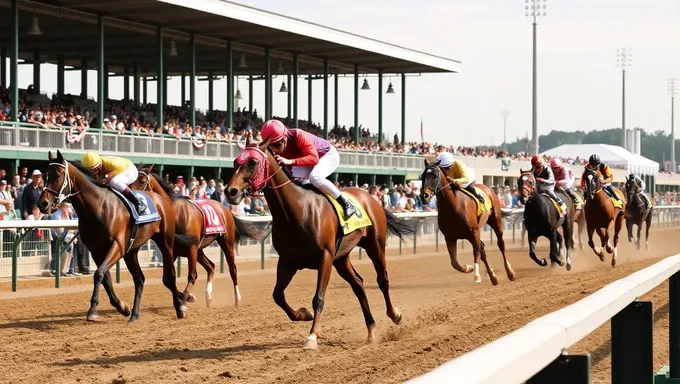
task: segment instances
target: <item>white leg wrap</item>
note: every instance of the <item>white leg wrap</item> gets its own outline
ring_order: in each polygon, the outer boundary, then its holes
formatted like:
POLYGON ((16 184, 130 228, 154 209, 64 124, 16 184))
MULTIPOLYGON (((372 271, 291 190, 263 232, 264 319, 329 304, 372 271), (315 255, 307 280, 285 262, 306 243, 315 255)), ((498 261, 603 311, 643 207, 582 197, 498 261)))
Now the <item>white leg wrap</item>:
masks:
POLYGON ((313 333, 308 336, 307 340, 311 340, 316 341, 317 339, 317 335, 313 333))
POLYGON ((240 293, 239 287, 237 286, 234 287, 234 292, 236 300, 239 301, 240 301, 242 297, 240 293))
POLYGON ((211 295, 212 293, 212 281, 208 281, 206 285, 206 289, 205 290, 207 295, 211 295))
POLYGON ((480 276, 479 269, 479 265, 480 264, 476 263, 474 265, 474 275, 476 276, 480 276))

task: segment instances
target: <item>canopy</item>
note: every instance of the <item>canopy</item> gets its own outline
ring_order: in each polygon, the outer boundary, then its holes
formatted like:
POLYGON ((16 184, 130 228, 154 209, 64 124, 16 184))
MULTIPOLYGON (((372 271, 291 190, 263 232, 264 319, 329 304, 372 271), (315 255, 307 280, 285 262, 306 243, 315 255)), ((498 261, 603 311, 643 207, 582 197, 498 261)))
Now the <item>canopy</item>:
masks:
POLYGON ((625 169, 630 173, 650 175, 656 175, 659 170, 659 164, 656 162, 639 155, 630 152, 622 147, 603 144, 567 144, 545 151, 540 154, 553 157, 567 158, 573 160, 587 160, 591 154, 597 153, 603 161, 610 165, 625 169))

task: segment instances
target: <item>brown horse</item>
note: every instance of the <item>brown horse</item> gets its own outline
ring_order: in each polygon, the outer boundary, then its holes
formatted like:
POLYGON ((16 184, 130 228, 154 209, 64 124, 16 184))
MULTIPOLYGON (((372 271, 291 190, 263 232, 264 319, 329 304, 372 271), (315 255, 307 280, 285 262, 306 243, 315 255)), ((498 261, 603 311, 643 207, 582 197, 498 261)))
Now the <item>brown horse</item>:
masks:
POLYGON ((370 218, 372 225, 357 230, 345 235, 334 209, 325 196, 297 185, 292 182, 287 170, 278 164, 269 148, 268 139, 258 145, 247 145, 236 160, 237 169, 228 185, 228 199, 231 204, 238 204, 246 195, 264 188, 264 193, 272 214, 272 244, 279 254, 276 282, 272 298, 285 312, 292 321, 314 321, 304 349, 317 349, 317 338, 320 334, 320 319, 324 304, 324 299, 333 266, 343 279, 349 283, 360 303, 368 330, 368 342, 375 341, 375 324, 363 286, 363 279, 354 268, 348 255, 356 245, 364 249, 372 261, 377 274, 377 283, 384 296, 388 317, 395 323, 400 323, 402 316, 399 310, 393 306, 390 298, 385 253, 386 239, 388 232, 402 238, 414 235, 414 228, 409 223, 399 220, 388 212, 364 190, 357 188, 347 188, 342 190, 356 198, 370 218), (294 311, 286 301, 284 292, 297 271, 303 269, 314 269, 318 271, 316 291, 312 303, 314 314, 304 307, 294 311))
POLYGON ((429 163, 425 159, 425 169, 422 175, 421 201, 426 205, 435 194, 436 196, 439 228, 444 235, 453 268, 464 273, 470 273, 474 271, 474 283, 480 283, 479 262, 480 258, 484 263, 493 286, 498 284, 498 279, 493 269, 488 262, 485 250, 485 246, 480 237, 480 231, 487 222, 497 236, 497 244, 503 256, 505 269, 509 280, 514 281, 515 273, 505 255, 505 244, 503 238, 502 213, 498 196, 485 186, 480 184, 474 185, 483 190, 492 203, 491 209, 483 212, 480 218, 477 214, 477 203, 469 196, 451 183, 439 166, 440 161, 429 163), (461 266, 457 259, 457 243, 459 239, 467 240, 473 246, 474 262, 474 268, 469 265, 461 266))
POLYGON ((173 303, 178 318, 185 318, 186 307, 176 287, 176 278, 173 260, 173 247, 176 242, 190 246, 197 243, 197 239, 183 235, 175 235, 175 215, 171 204, 156 193, 151 192, 147 193, 159 213, 161 220, 139 225, 135 225, 128 210, 118 196, 95 179, 89 170, 76 163, 67 162, 58 150, 56 158, 49 152, 49 165, 46 176, 45 187, 39 198, 38 206, 43 213, 48 213, 55 209, 64 200, 70 200, 78 216, 78 228, 82 241, 86 245, 98 267, 94 275, 94 288, 87 317, 88 322, 96 320, 99 300, 99 285, 103 284, 112 305, 124 316, 130 316, 129 322, 133 323, 138 319, 140 303, 145 278, 139 265, 138 254, 140 247, 150 240, 154 240, 162 253, 164 261, 163 282, 173 295, 173 303), (115 295, 109 269, 123 257, 134 281, 135 293, 133 308, 131 314, 129 307, 115 295))
POLYGON ((654 206, 648 209, 645 200, 641 195, 640 186, 638 186, 634 179, 630 179, 626 177, 625 189, 628 203, 626 207, 626 218, 625 218, 629 242, 632 242, 633 238, 632 229, 633 231, 633 225, 637 225, 637 235, 636 246, 639 251, 641 247, 641 232, 643 223, 645 223, 646 235, 645 250, 649 250, 649 234, 652 222, 654 206))
POLYGON ((623 208, 616 208, 610 196, 603 189, 602 184, 595 170, 586 167, 583 175, 585 204, 585 213, 588 236, 588 244, 599 258, 604 262, 604 253, 600 247, 595 247, 593 240, 593 235, 596 230, 601 240, 601 243, 608 253, 612 253, 612 267, 616 266, 616 260, 618 253, 617 249, 620 232, 623 226, 625 211, 625 196, 618 188, 614 188, 615 192, 623 202, 623 208), (613 248, 609 241, 609 230, 613 222, 614 229, 613 248))
POLYGON ((184 299, 189 302, 195 302, 195 296, 189 292, 197 280, 196 263, 200 263, 207 272, 207 281, 205 290, 207 307, 211 307, 212 299, 212 282, 216 265, 204 254, 204 249, 216 241, 224 253, 233 283, 236 306, 242 298, 238 287, 237 268, 235 260, 234 244, 242 238, 249 238, 260 240, 265 237, 266 233, 257 229, 251 224, 234 217, 229 209, 217 201, 213 200, 208 200, 213 212, 219 214, 223 221, 226 233, 204 234, 204 219, 203 214, 199 208, 187 199, 182 197, 173 197, 174 193, 173 189, 163 181, 159 175, 152 173, 154 165, 144 169, 140 163, 137 180, 130 187, 135 190, 152 191, 171 202, 176 215, 176 233, 190 236, 201 240, 199 244, 186 247, 180 243, 175 243, 174 252, 175 258, 183 256, 188 258, 188 283, 183 293, 184 299))

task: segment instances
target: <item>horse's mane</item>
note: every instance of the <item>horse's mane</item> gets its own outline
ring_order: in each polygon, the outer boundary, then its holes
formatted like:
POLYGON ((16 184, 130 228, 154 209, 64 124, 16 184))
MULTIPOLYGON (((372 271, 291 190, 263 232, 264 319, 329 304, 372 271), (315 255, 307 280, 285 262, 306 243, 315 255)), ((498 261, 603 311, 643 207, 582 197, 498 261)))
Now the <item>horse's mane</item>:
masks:
POLYGON ((97 179, 96 175, 92 171, 90 168, 86 167, 79 161, 68 162, 71 164, 79 171, 83 174, 86 179, 95 185, 101 188, 106 188, 106 185, 97 179))
POLYGON ((174 188, 172 187, 161 178, 158 174, 154 173, 150 173, 150 175, 160 186, 167 195, 173 198, 177 197, 175 195, 174 188))

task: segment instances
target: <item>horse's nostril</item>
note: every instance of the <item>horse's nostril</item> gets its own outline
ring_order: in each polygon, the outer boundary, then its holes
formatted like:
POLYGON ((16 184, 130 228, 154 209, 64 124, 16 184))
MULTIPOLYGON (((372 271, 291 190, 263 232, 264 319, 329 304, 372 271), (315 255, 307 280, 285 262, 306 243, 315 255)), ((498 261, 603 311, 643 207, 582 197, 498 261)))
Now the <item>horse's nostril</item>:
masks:
POLYGON ((234 188, 230 188, 229 191, 229 195, 230 197, 234 197, 238 195, 239 192, 238 189, 234 188))

